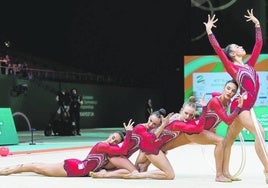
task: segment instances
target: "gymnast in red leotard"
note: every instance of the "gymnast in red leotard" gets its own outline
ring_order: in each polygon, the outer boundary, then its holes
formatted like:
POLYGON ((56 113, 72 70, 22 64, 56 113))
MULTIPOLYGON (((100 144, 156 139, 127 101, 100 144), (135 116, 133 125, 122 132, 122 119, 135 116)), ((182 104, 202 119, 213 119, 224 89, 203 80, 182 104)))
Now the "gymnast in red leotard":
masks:
POLYGON ((148 171, 144 171, 137 173, 133 173, 129 174, 124 178, 138 179, 142 178, 163 179, 174 179, 175 174, 171 165, 165 154, 161 150, 162 146, 175 138, 179 135, 181 131, 192 133, 198 133, 202 131, 204 126, 205 120, 204 115, 206 111, 206 105, 203 100, 200 102, 203 107, 203 112, 199 120, 195 120, 188 123, 180 121, 174 120, 171 123, 169 119, 164 119, 169 121, 165 123, 167 125, 163 125, 163 119, 162 121, 162 125, 154 131, 150 125, 150 121, 153 122, 152 117, 157 116, 157 112, 155 112, 150 116, 151 120, 146 124, 137 124, 133 130, 133 133, 139 134, 141 136, 140 153, 136 161, 136 165, 139 170, 139 165, 148 160, 151 163, 160 170, 148 171), (168 132, 172 132, 176 135, 169 139, 164 139, 163 135, 168 132), (158 130, 161 130, 161 133, 159 134, 158 130))
MULTIPOLYGON (((262 144, 263 140, 259 137, 256 129, 254 125, 253 119, 251 113, 251 109, 254 105, 256 101, 260 85, 258 75, 254 69, 254 66, 257 62, 257 60, 261 51, 263 42, 262 39, 262 34, 259 21, 253 14, 253 9, 247 11, 248 14, 246 15, 247 21, 252 21, 255 25, 255 33, 256 31, 255 44, 252 53, 247 61, 244 64, 243 58, 246 54, 246 53, 242 46, 239 46, 235 44, 230 44, 224 49, 222 49, 212 32, 212 27, 216 27, 215 24, 218 21, 213 14, 212 18, 208 15, 208 20, 205 24, 206 30, 210 43, 217 54, 221 60, 227 72, 236 80, 240 87, 240 93, 247 93, 245 100, 240 113, 234 121, 228 128, 227 134, 225 139, 224 164, 223 168, 225 176, 231 179, 235 180, 231 175, 229 171, 229 163, 231 151, 231 147, 241 130, 245 128, 253 134, 255 138, 255 149, 258 156, 264 167, 264 171, 266 179, 266 183, 268 183, 268 162, 265 154, 266 150, 262 149, 262 144)), ((258 121, 261 132, 263 139, 264 137, 264 131, 262 127, 258 121)), ((235 101, 231 105, 231 111, 237 105, 235 101)))
POLYGON ((5 168, 0 170, 0 175, 7 175, 25 172, 32 172, 43 175, 47 176, 56 177, 79 177, 88 176, 90 171, 97 171, 104 168, 108 165, 109 161, 109 157, 124 155, 128 154, 129 145, 131 136, 132 136, 133 122, 129 121, 128 125, 124 125, 126 132, 126 136, 122 146, 117 145, 124 140, 124 136, 121 132, 117 132, 113 133, 104 141, 98 143, 94 146, 92 148, 87 156, 84 160, 74 159, 67 159, 62 162, 53 164, 41 163, 34 163, 22 164, 11 167, 5 168))
MULTIPOLYGON (((215 151, 214 151, 216 167, 216 176, 215 180, 219 182, 231 182, 231 180, 223 176, 222 168, 223 158, 223 138, 215 134, 215 130, 218 125, 222 121, 229 125, 235 118, 237 114, 238 114, 243 103, 243 98, 241 97, 239 101, 239 106, 229 115, 226 113, 227 109, 232 97, 236 94, 238 87, 237 83, 233 80, 228 80, 225 85, 222 93, 213 92, 213 98, 208 102, 207 106, 207 110, 201 112, 204 112, 205 118, 204 130, 197 134, 189 134, 189 132, 180 132, 178 136, 174 139, 164 145, 161 150, 164 152, 186 144, 192 143, 205 144, 211 144, 215 145, 215 151)), ((188 124, 192 121, 197 121, 194 117, 196 110, 196 105, 194 97, 190 97, 189 101, 185 102, 182 107, 179 114, 175 114, 170 118, 171 122, 175 120, 188 124)), ((139 161, 143 161, 141 166, 140 171, 146 171, 149 165, 148 161, 141 160, 139 161)), ((202 117, 203 115, 199 116, 202 117)))
POLYGON ((98 171, 91 171, 89 175, 90 176, 94 178, 122 178, 123 175, 131 173, 137 170, 133 163, 129 159, 135 152, 139 150, 140 140, 140 136, 136 134, 132 133, 127 148, 127 153, 124 155, 110 155, 108 158, 109 162, 105 167, 98 171))
MULTIPOLYGON (((163 144, 173 139, 177 136, 177 133, 167 130, 163 130, 159 136, 159 127, 162 121, 162 116, 160 116, 160 112, 163 116, 166 110, 162 109, 155 112, 150 116, 147 123, 141 123, 137 124, 132 132, 131 141, 129 145, 128 154, 125 156, 117 156, 119 157, 114 156, 109 158, 109 161, 117 168, 108 171, 104 169, 98 172, 91 172, 90 175, 95 178, 121 178, 125 175, 132 173, 137 173, 137 170, 133 165, 128 158, 135 152, 139 149, 142 148, 151 153, 155 154, 159 154, 159 148, 161 148, 163 144), (151 146, 153 142, 153 147, 151 146)), ((144 152, 139 152, 142 153, 144 152)))

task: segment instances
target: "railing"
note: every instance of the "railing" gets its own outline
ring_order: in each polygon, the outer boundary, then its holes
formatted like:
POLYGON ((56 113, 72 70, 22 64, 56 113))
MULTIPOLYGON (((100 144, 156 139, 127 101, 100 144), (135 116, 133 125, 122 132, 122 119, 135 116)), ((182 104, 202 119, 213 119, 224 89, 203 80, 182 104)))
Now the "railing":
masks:
MULTIPOLYGON (((15 75, 19 78, 23 78, 31 80, 34 79, 45 80, 56 81, 73 82, 84 83, 105 84, 117 85, 126 86, 133 86, 136 84, 131 80, 127 80, 129 79, 117 77, 115 78, 109 75, 99 75, 91 73, 86 73, 68 72, 58 71, 43 69, 27 68, 26 73, 27 74, 23 74, 22 70, 19 74, 14 73, 13 75, 15 75)), ((1 69, 4 66, 0 66, 1 69)))

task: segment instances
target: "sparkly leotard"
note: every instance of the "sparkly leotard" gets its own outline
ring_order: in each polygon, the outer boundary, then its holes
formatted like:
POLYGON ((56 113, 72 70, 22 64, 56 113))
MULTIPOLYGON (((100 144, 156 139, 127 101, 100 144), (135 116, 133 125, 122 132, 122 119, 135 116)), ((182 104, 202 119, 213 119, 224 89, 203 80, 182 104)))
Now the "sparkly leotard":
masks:
POLYGON ((130 145, 133 145, 133 141, 131 141, 132 133, 132 131, 127 131, 126 133, 126 137, 121 147, 118 145, 111 145, 109 144, 104 142, 100 142, 95 145, 90 151, 87 156, 84 160, 74 159, 68 159, 64 160, 64 169, 66 170, 68 178, 69 177, 79 177, 88 176, 89 172, 92 171, 97 171, 104 167, 109 162, 108 157, 124 155, 128 155, 130 145))
POLYGON ((132 134, 130 140, 129 144, 128 145, 128 151, 126 155, 124 155, 128 158, 138 150, 139 150, 140 140, 141 140, 140 136, 136 134, 132 134))
POLYGON ((204 128, 205 130, 209 130, 217 127, 221 121, 225 122, 228 125, 230 125, 239 113, 241 109, 242 108, 236 107, 235 110, 229 115, 228 116, 227 111, 228 103, 227 106, 223 106, 223 105, 219 99, 218 96, 214 96, 208 103, 207 105, 206 122, 204 128))
POLYGON ((203 130, 206 123, 206 119, 205 116, 207 112, 207 106, 204 106, 202 110, 202 112, 199 118, 197 119, 193 119, 189 121, 185 122, 184 121, 176 120, 173 121, 168 125, 166 127, 167 130, 178 131, 189 133, 199 133, 203 130))
POLYGON ((156 138, 156 135, 152 132, 154 131, 149 130, 142 124, 137 124, 133 130, 133 133, 140 135, 141 139, 140 146, 141 151, 145 152, 147 154, 155 154, 157 155, 164 144, 168 142, 174 138, 178 135, 180 131, 190 133, 200 133, 203 129, 205 123, 205 119, 206 107, 203 107, 202 113, 199 119, 197 119, 186 122, 175 120, 168 124, 158 138, 156 138))
POLYGON ((157 155, 163 145, 177 136, 177 133, 169 130, 163 130, 163 132, 159 135, 158 139, 154 133, 154 130, 149 130, 143 125, 145 124, 137 124, 133 130, 133 133, 139 135, 141 139, 140 141, 139 148, 142 151, 147 154, 153 154, 157 155))
MULTIPOLYGON (((221 60, 226 70, 230 75, 232 78, 236 80, 240 87, 240 92, 241 94, 245 92, 247 92, 247 98, 244 100, 243 105, 241 111, 246 110, 250 110, 254 105, 257 99, 257 97, 259 90, 260 85, 259 81, 259 77, 254 69, 255 64, 256 64, 263 45, 261 28, 256 26, 255 31, 256 29, 255 44, 252 53, 250 57, 247 61, 244 66, 236 65, 231 61, 228 58, 220 46, 214 35, 215 34, 209 34, 208 37, 211 44, 214 50, 217 54, 221 60)), ((233 100, 235 101, 231 104, 231 111, 233 111, 237 105, 237 100, 233 100)))

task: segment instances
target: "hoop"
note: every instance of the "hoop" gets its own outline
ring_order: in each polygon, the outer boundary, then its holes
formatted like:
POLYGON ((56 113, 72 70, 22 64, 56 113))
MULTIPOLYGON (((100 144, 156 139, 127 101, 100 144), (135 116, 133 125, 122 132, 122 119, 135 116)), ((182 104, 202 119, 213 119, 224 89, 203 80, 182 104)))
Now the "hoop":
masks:
POLYGON ((257 120, 254 109, 252 108, 251 107, 250 111, 254 125, 258 136, 259 137, 262 149, 265 155, 266 160, 268 160, 268 156, 267 151, 265 145, 265 141, 261 133, 260 127, 257 120))
MULTIPOLYGON (((241 156, 242 154, 240 166, 237 171, 234 175, 231 176, 235 177, 238 177, 243 171, 245 166, 246 158, 246 152, 244 143, 244 139, 242 133, 239 133, 239 135, 241 146, 241 156)), ((210 168, 214 172, 216 172, 215 165, 212 165, 211 161, 209 161, 207 156, 206 153, 205 155, 206 151, 204 146, 201 146, 201 148, 203 155, 207 162, 210 168)))

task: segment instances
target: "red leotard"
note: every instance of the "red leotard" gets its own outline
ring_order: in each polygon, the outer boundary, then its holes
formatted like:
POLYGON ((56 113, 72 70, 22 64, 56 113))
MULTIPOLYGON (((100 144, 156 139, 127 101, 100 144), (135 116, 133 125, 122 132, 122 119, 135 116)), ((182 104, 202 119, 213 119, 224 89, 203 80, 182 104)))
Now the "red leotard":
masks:
POLYGON ((82 161, 77 159, 68 159, 64 160, 64 168, 67 172, 67 176, 72 177, 79 177, 88 176, 89 172, 92 171, 97 171, 102 168, 109 162, 108 160, 108 156, 110 157, 112 156, 127 155, 131 139, 132 134, 131 130, 126 132, 126 137, 121 147, 118 145, 111 145, 107 143, 103 142, 100 142, 95 145, 90 151, 86 158, 82 161))
MULTIPOLYGON (((263 41, 262 40, 262 34, 261 29, 260 27, 256 27, 256 31, 255 44, 251 55, 244 66, 235 65, 232 61, 229 60, 220 46, 213 33, 208 35, 209 39, 210 42, 214 50, 217 54, 221 60, 226 70, 230 75, 232 78, 236 80, 240 87, 240 92, 241 94, 245 92, 247 92, 247 99, 244 100, 243 105, 241 111, 246 110, 250 110, 256 102, 259 89, 260 85, 259 80, 259 78, 254 68, 262 48, 263 41)), ((231 111, 233 111, 237 105, 237 100, 234 100, 231 106, 231 111)))
POLYGON ((223 121, 228 125, 230 125, 239 113, 241 109, 242 108, 236 107, 235 109, 229 116, 227 113, 227 107, 224 107, 217 96, 216 96, 211 99, 210 100, 207 105, 206 122, 204 128, 205 130, 209 130, 218 126, 221 121, 223 121))
POLYGON ((134 133, 140 136, 141 140, 140 141, 139 149, 145 153, 148 154, 153 154, 157 155, 164 144, 177 136, 177 133, 167 130, 163 130, 163 131, 157 139, 156 136, 153 132, 154 132, 153 130, 149 130, 143 125, 145 124, 137 124, 133 130, 133 134, 134 133))
POLYGON ((140 135, 141 139, 140 146, 141 151, 145 152, 147 154, 153 154, 157 155, 163 145, 174 138, 179 134, 178 131, 183 131, 189 133, 200 133, 203 129, 205 121, 205 119, 206 107, 203 107, 202 114, 198 120, 188 121, 190 122, 184 122, 176 120, 173 121, 169 124, 166 127, 157 139, 156 136, 153 132, 152 130, 148 130, 143 124, 137 124, 133 130, 133 133, 140 135))
POLYGON ((138 124, 134 127, 133 132, 133 133, 139 135, 141 139, 139 147, 140 147, 141 151, 142 151, 148 154, 150 153, 150 154, 154 153, 155 154, 159 152, 158 148, 155 148, 154 143, 154 142, 156 139, 156 135, 154 133, 150 132, 152 130, 148 130, 144 125, 145 124, 138 124))
POLYGON ((170 141, 171 140, 177 137, 180 134, 177 132, 173 131, 165 129, 164 129, 162 133, 160 135, 156 140, 157 141, 155 141, 158 146, 159 149, 161 149, 163 145, 170 141))
POLYGON ((139 150, 140 140, 141 140, 139 135, 135 134, 132 134, 130 140, 128 147, 128 151, 126 155, 127 159, 128 158, 134 153, 138 150, 139 150))
POLYGON ((204 106, 202 110, 202 112, 199 118, 197 119, 193 119, 189 121, 185 122, 184 121, 176 120, 173 121, 169 124, 166 127, 167 130, 176 131, 180 131, 188 133, 199 133, 203 130, 205 123, 206 125, 206 120, 205 116, 207 111, 207 106, 204 106))
POLYGON ((157 139, 155 133, 154 135, 154 130, 150 130, 145 127, 144 124, 137 124, 133 130, 133 133, 139 135, 141 139, 140 141, 139 148, 142 151, 147 154, 153 154, 157 155, 159 153, 160 149, 164 144, 165 143, 172 139, 176 137, 177 133, 171 132, 173 131, 163 130, 163 131, 157 139))
POLYGON ((67 176, 70 177, 81 177, 88 176, 89 172, 92 171, 97 171, 101 169, 103 167, 109 163, 108 158, 106 154, 89 154, 85 160, 73 159, 68 159, 64 160, 64 168, 67 173, 67 176))

